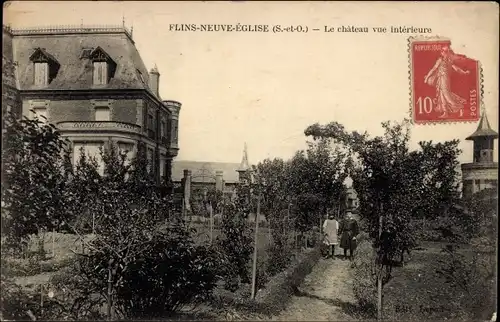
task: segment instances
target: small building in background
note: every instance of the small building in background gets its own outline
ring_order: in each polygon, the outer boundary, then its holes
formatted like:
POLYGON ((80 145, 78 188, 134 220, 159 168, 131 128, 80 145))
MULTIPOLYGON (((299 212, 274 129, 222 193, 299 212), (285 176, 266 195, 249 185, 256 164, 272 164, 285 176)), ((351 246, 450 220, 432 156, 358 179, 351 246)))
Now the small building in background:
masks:
POLYGON ((251 180, 251 166, 248 161, 247 149, 245 144, 241 163, 190 161, 174 161, 172 167, 172 178, 176 199, 181 199, 185 200, 185 207, 190 208, 190 202, 195 195, 206 194, 208 190, 213 190, 222 192, 225 197, 231 199, 235 196, 237 184, 246 180, 251 180))
POLYGON ((463 197, 467 198, 480 191, 486 189, 496 189, 498 186, 498 162, 494 162, 494 140, 498 138, 498 133, 492 130, 484 110, 476 131, 466 138, 466 140, 473 141, 473 163, 465 163, 461 165, 462 175, 462 181, 463 197))

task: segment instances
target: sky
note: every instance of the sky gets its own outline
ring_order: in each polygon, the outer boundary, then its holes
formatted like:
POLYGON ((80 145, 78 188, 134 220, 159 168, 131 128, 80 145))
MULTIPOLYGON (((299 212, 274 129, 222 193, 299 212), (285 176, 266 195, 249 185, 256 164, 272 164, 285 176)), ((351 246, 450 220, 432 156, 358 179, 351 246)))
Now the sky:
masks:
MULTIPOLYGON (((148 70, 156 64, 160 72, 160 96, 181 102, 178 160, 240 162, 244 143, 247 143, 250 163, 256 163, 265 158, 290 158, 297 150, 305 147, 304 129, 314 123, 340 122, 348 130, 367 131, 372 135, 382 135, 381 121, 400 121, 409 115, 410 101, 409 65, 407 39, 414 34, 328 33, 323 31, 326 26, 362 26, 373 27, 408 26, 432 28, 431 36, 449 37, 455 51, 480 61, 483 67, 484 96, 482 101, 493 129, 498 131, 498 50, 499 46, 498 5, 494 3, 438 2, 419 3, 409 2, 240 2, 177 2, 117 1, 39 2, 24 1, 11 3, 4 9, 4 22, 14 28, 61 25, 120 25, 133 26, 133 38, 148 70), (240 24, 299 25, 322 29, 317 33, 177 32, 169 31, 170 24, 240 24)), ((461 162, 471 162, 472 142, 463 140, 477 128, 476 122, 432 125, 413 125, 411 147, 423 140, 444 141, 460 138, 461 162)))

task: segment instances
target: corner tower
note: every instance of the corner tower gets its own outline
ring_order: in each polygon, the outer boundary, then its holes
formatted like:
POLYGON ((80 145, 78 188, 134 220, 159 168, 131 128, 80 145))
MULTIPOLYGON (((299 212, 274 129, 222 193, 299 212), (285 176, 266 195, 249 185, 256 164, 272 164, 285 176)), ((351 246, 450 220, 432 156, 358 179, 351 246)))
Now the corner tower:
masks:
POLYGON ((469 197, 480 190, 497 187, 498 183, 498 162, 493 162, 494 154, 494 140, 498 138, 498 133, 491 129, 487 116, 484 109, 476 131, 466 138, 466 140, 473 141, 473 163, 465 163, 461 165, 463 185, 463 197, 469 197))

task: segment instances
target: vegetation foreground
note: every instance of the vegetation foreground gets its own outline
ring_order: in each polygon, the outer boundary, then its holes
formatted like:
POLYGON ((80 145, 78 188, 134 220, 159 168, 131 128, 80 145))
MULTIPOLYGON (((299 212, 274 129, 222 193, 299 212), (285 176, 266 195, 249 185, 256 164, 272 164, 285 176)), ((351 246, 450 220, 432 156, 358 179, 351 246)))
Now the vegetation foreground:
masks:
POLYGON ((372 138, 367 134, 349 133, 338 123, 310 126, 304 133, 317 139, 289 160, 265 160, 254 169, 254 178, 237 186, 237 199, 229 200, 211 190, 207 199, 194 195, 196 215, 209 216, 203 210, 208 202, 220 217, 218 227, 211 232, 200 226, 193 227, 176 211, 169 182, 157 182, 149 171, 144 151, 140 145, 136 157, 130 161, 112 142, 100 153, 104 166, 102 174, 96 160, 82 154, 73 167, 64 141, 53 126, 7 114, 4 120, 2 186, 2 319, 13 320, 39 319, 66 320, 115 319, 156 319, 199 307, 214 314, 203 319, 227 317, 231 310, 268 316, 279 314, 320 257, 321 223, 327 212, 343 214, 346 189, 343 183, 349 174, 360 199, 361 233, 353 265, 349 269, 355 305, 349 306, 349 314, 357 318, 375 318, 377 305, 376 281, 381 280, 383 287, 383 317, 390 319, 487 319, 494 310, 496 267, 497 191, 484 191, 467 200, 459 197, 457 173, 458 141, 441 143, 421 142, 419 150, 409 151, 410 126, 407 122, 396 124, 384 123, 385 136, 372 138), (266 215, 267 226, 255 239, 253 226, 247 220, 258 209, 266 215), (439 248, 426 246, 425 239, 444 242, 439 248), (412 259, 406 263, 400 256, 410 251, 412 259), (255 244, 257 248, 256 268, 252 269, 255 244), (253 279, 256 287, 256 299, 251 299, 253 279), (383 234, 379 235, 381 218, 383 234))

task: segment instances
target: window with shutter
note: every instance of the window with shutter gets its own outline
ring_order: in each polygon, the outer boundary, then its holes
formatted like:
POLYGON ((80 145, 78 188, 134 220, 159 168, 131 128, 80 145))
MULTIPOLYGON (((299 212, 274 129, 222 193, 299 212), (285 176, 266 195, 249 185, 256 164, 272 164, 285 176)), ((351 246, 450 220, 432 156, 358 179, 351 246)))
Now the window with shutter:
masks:
POLYGON ((34 63, 34 67, 35 71, 34 81, 35 85, 40 86, 46 86, 48 83, 48 63, 44 62, 39 62, 41 63, 34 63))
POLYGON ((153 130, 154 128, 154 120, 153 115, 149 114, 148 115, 148 129, 153 130))
POLYGON ((109 108, 105 107, 96 107, 95 110, 95 120, 98 121, 110 121, 110 112, 109 108))
POLYGON ((178 120, 173 120, 173 127, 172 132, 173 132, 172 134, 173 142, 177 143, 178 139, 178 120))
POLYGON ((102 85, 107 84, 108 75, 107 74, 107 64, 106 62, 102 62, 98 61, 100 62, 94 62, 93 65, 93 83, 96 85, 102 85))

